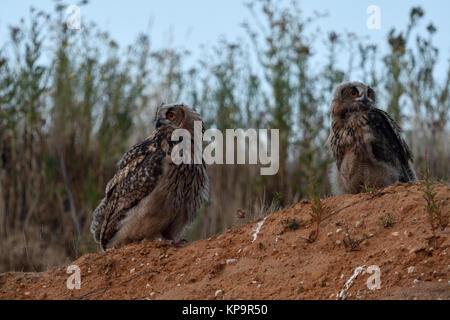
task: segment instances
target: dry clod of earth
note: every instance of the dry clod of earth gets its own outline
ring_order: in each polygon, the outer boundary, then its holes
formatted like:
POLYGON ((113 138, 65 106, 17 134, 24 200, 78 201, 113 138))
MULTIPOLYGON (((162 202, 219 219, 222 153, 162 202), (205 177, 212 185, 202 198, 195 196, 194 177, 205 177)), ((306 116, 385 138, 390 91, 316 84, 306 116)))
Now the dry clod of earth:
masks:
MULTIPOLYGON (((421 183, 405 184, 398 183, 393 186, 371 193, 326 198, 322 200, 324 210, 317 239, 310 243, 307 238, 316 227, 316 223, 311 216, 311 203, 304 201, 284 210, 271 214, 264 219, 235 227, 216 237, 189 243, 179 249, 158 241, 137 243, 102 253, 85 255, 70 264, 80 267, 81 284, 80 289, 68 289, 67 280, 72 275, 67 273, 67 266, 58 267, 43 273, 8 272, 0 275, 0 299, 223 299, 450 299, 449 226, 436 229, 434 238, 429 223, 421 183), (297 229, 283 232, 283 223, 289 219, 302 222, 297 229), (379 217, 388 213, 394 222, 387 227, 381 226, 379 217)), ((434 184, 435 195, 441 204, 441 215, 450 216, 450 185, 434 184)))

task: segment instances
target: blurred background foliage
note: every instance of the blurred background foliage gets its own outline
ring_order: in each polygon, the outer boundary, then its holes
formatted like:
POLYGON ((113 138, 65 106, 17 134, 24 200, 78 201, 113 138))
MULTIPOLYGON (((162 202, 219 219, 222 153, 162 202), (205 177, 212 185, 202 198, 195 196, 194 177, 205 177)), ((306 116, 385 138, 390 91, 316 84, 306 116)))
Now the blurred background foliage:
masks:
POLYGON ((328 109, 335 86, 344 80, 361 80, 373 86, 378 94, 380 108, 387 110, 402 127, 416 159, 415 166, 420 177, 424 167, 424 155, 427 151, 435 180, 448 181, 450 173, 449 130, 448 126, 450 102, 450 67, 440 79, 435 74, 439 51, 433 44, 433 35, 438 31, 432 23, 416 31, 425 14, 420 7, 411 8, 409 23, 404 30, 391 30, 387 37, 388 51, 382 53, 377 45, 352 33, 340 34, 318 28, 321 16, 304 17, 295 1, 286 7, 273 0, 255 0, 246 5, 252 18, 242 24, 247 37, 233 42, 222 37, 196 61, 188 50, 168 48, 153 50, 149 36, 140 33, 132 45, 122 48, 91 21, 80 30, 68 30, 65 24, 65 5, 56 2, 54 13, 41 12, 31 8, 27 19, 10 28, 10 37, 0 43, 0 272, 11 270, 38 271, 70 261, 82 254, 98 250, 89 232, 92 211, 104 194, 105 185, 114 173, 116 163, 128 148, 151 133, 155 107, 162 102, 184 102, 198 110, 203 116, 206 126, 220 129, 233 128, 280 128, 280 166, 277 176, 261 176, 257 165, 211 165, 208 169, 211 185, 211 197, 185 235, 190 241, 220 233, 234 224, 254 219, 308 197, 311 187, 323 197, 330 195, 327 177, 330 154, 325 147, 330 123, 328 109), (325 43, 327 61, 316 60, 318 42, 325 43), (347 66, 338 63, 339 55, 346 52, 350 61, 347 66))

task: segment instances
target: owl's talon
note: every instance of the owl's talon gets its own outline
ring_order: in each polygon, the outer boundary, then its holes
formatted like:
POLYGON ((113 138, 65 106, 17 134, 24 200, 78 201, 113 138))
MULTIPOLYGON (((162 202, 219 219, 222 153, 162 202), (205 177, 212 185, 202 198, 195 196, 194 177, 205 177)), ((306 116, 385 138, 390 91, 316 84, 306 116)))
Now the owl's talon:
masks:
POLYGON ((172 240, 171 242, 172 246, 176 248, 183 247, 185 243, 189 242, 185 239, 179 238, 175 240, 172 240))

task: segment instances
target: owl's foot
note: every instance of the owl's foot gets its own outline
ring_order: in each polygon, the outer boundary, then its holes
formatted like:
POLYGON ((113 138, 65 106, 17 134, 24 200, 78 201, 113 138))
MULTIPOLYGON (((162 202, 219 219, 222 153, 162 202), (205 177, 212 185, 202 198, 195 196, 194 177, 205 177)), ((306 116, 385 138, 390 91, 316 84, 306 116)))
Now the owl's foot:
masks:
POLYGON ((182 239, 181 237, 179 238, 175 239, 177 240, 172 240, 171 242, 172 246, 176 248, 183 247, 185 243, 189 242, 186 239, 182 239))

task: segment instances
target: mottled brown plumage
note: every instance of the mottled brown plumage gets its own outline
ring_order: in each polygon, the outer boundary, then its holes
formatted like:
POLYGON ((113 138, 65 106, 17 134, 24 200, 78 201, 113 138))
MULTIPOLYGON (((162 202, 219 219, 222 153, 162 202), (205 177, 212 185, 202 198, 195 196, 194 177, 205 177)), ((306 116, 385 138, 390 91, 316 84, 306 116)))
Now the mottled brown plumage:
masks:
POLYGON ((194 135, 194 121, 201 121, 201 116, 185 105, 163 105, 157 109, 155 121, 156 129, 150 137, 132 147, 122 158, 118 165, 118 170, 112 179, 107 183, 105 196, 94 212, 91 228, 95 240, 100 243, 103 249, 112 246, 117 247, 136 240, 162 238, 174 240, 179 236, 187 223, 191 222, 202 203, 208 196, 208 180, 205 164, 176 164, 172 162, 171 155, 173 147, 180 142, 170 140, 174 129, 185 129, 190 132, 192 146, 194 135))
POLYGON ((341 84, 335 92, 331 106, 332 122, 330 141, 335 162, 330 173, 330 180, 333 194, 337 195, 345 193, 358 193, 364 191, 369 186, 378 188, 387 186, 399 181, 404 182, 415 181, 416 177, 412 165, 413 157, 405 141, 401 135, 401 129, 387 113, 375 107, 375 94, 373 89, 360 82, 354 82, 341 84))

